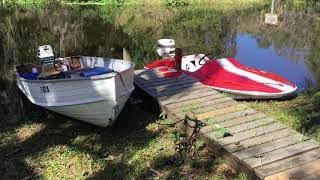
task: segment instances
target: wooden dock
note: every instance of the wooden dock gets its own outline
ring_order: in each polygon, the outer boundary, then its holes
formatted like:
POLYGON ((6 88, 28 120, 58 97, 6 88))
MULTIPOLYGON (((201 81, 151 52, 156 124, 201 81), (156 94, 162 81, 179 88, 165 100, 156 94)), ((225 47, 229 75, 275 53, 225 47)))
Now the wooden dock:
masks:
POLYGON ((208 145, 212 151, 221 157, 233 168, 239 169, 254 178, 259 179, 320 179, 320 151, 319 144, 315 141, 304 136, 271 118, 266 115, 244 105, 236 101, 222 93, 216 91, 198 82, 194 79, 184 74, 179 77, 174 78, 164 77, 161 72, 153 70, 143 70, 135 70, 135 85, 152 97, 157 101, 162 111, 166 112, 168 116, 178 121, 185 118, 185 113, 190 110, 195 114, 196 118, 204 124, 199 133, 207 139, 208 145), (221 132, 221 128, 227 129, 231 136, 224 136, 221 132))

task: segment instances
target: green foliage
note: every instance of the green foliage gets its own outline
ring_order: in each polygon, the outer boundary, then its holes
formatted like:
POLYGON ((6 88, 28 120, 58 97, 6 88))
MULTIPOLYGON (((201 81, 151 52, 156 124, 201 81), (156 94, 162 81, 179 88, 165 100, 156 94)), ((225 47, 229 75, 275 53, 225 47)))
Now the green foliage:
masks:
POLYGON ((230 133, 229 132, 227 128, 222 127, 219 129, 221 134, 223 137, 227 135, 226 134, 230 133))
POLYGON ((159 118, 162 119, 166 119, 166 113, 164 111, 160 113, 159 118))
POLYGON ((190 3, 186 0, 163 0, 165 1, 165 5, 173 7, 179 7, 188 5, 190 3))
POLYGON ((196 150, 200 150, 204 148, 206 144, 205 140, 201 138, 199 139, 197 139, 195 143, 195 146, 196 150))
POLYGON ((312 98, 312 103, 316 106, 320 106, 320 91, 316 93, 315 93, 312 98))

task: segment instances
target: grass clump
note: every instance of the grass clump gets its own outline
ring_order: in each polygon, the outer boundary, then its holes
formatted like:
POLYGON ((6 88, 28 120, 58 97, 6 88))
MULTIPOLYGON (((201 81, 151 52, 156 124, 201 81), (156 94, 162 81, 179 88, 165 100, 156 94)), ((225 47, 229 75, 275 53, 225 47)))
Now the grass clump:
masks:
POLYGON ((319 110, 320 100, 320 92, 316 90, 310 90, 305 92, 304 92, 296 98, 291 100, 283 101, 263 101, 261 102, 257 101, 251 102, 247 102, 248 105, 269 115, 273 117, 283 123, 289 126, 303 134, 311 137, 320 142, 320 114, 319 110))

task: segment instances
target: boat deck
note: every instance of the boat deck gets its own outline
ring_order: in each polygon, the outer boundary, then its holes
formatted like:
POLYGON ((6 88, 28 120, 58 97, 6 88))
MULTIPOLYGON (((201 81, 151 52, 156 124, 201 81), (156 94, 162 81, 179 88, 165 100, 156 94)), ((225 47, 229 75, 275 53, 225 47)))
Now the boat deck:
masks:
POLYGON ((177 78, 164 77, 160 72, 149 69, 135 70, 135 85, 152 97, 157 101, 162 111, 165 111, 168 116, 178 121, 185 118, 187 112, 193 112, 196 118, 204 126, 200 128, 198 133, 205 137, 208 143, 209 148, 217 155, 223 158, 230 166, 241 170, 254 178, 261 179, 320 179, 320 152, 319 143, 301 134, 278 122, 274 119, 264 114, 246 106, 221 93, 198 82, 194 79, 184 74, 177 78), (229 135, 221 134, 221 128, 228 130, 229 135))

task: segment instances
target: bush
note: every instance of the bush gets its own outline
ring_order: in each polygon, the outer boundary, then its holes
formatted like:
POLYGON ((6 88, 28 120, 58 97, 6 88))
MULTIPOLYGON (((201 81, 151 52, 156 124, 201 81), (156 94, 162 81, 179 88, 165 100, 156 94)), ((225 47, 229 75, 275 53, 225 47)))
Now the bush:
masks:
POLYGON ((174 7, 185 6, 189 4, 187 0, 165 0, 165 4, 168 6, 174 7))

